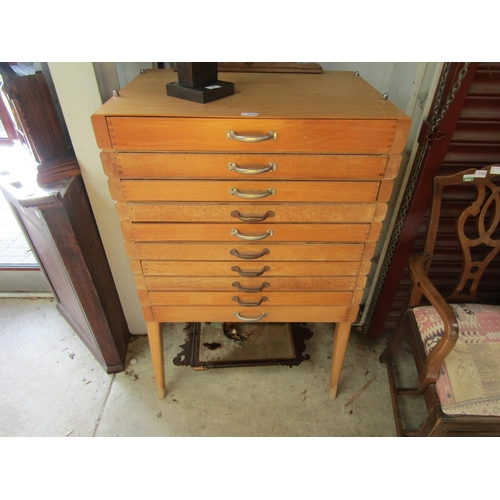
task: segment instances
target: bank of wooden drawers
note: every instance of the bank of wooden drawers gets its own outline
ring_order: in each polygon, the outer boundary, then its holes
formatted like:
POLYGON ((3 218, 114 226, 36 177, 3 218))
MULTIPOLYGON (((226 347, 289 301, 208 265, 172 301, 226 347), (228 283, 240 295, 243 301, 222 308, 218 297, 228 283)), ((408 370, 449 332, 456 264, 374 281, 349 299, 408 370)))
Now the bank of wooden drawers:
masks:
MULTIPOLYGON (((399 159, 396 155, 285 154, 238 153, 223 154, 165 153, 103 152, 102 159, 117 210, 145 316, 153 321, 237 321, 241 320, 354 322, 361 301, 376 242, 379 236, 399 159), (241 238, 256 238, 252 241, 242 241, 241 238)), ((149 149, 149 145, 134 145, 125 130, 139 122, 135 119, 111 126, 113 146, 149 149)), ((154 141, 154 147, 168 149, 168 145, 154 141)), ((257 151, 262 150, 262 143, 250 145, 257 151)))
POLYGON ((166 95, 165 84, 176 79, 173 71, 145 71, 92 115, 92 123, 120 223, 148 331, 158 396, 165 397, 161 322, 223 322, 244 321, 336 323, 329 394, 335 398, 349 333, 365 297, 368 277, 409 130, 411 120, 353 72, 326 72, 321 75, 234 73, 226 76, 236 85, 234 95, 202 105, 166 95))

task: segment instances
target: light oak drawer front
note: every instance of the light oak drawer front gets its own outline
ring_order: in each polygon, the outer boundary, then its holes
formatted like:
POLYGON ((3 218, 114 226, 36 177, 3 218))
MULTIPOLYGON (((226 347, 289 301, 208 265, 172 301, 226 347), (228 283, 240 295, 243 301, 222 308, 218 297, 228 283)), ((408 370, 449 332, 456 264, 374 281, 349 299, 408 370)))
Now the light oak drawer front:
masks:
POLYGON ((261 242, 265 241, 278 242, 355 242, 376 241, 381 229, 381 223, 363 224, 248 224, 237 223, 233 224, 198 224, 166 223, 132 223, 128 221, 121 221, 123 235, 125 240, 144 241, 196 241, 205 242, 222 241, 239 242, 246 241, 261 242))
POLYGON ((156 202, 168 201, 173 202, 228 202, 239 203, 243 201, 254 203, 304 202, 385 202, 385 199, 380 199, 381 184, 392 182, 361 181, 357 182, 343 181, 214 181, 121 180, 112 177, 108 181, 110 188, 111 196, 117 201, 156 202))
POLYGON ((295 205, 261 204, 257 206, 245 204, 187 203, 135 203, 117 202, 115 206, 120 219, 140 222, 144 221, 187 222, 232 222, 239 221, 252 224, 256 222, 285 223, 330 223, 383 221, 386 213, 386 205, 373 203, 357 204, 305 204, 295 205))
POLYGON ((238 306, 250 312, 257 307, 290 305, 309 306, 328 306, 351 305, 353 297, 353 292, 342 292, 263 292, 255 294, 236 292, 210 292, 206 293, 194 292, 149 292, 142 305, 191 306, 228 306, 233 307, 238 306))
POLYGON ((264 263, 258 262, 242 262, 238 263, 219 261, 204 261, 200 262, 182 261, 131 261, 132 268, 138 272, 147 276, 223 276, 242 277, 295 276, 355 276, 359 274, 362 262, 291 262, 269 261, 264 263))
MULTIPOLYGON (((355 321, 359 306, 287 306, 261 307, 251 312, 236 305, 236 307, 224 306, 156 306, 148 307, 144 309, 151 309, 155 321, 160 322, 237 322, 241 321, 254 322, 258 321, 269 322, 332 322, 355 321)), ((144 314, 147 318, 148 311, 144 314)))
POLYGON ((264 119, 253 118, 249 119, 228 119, 140 117, 106 117, 112 148, 117 150, 144 151, 248 152, 257 153, 271 152, 284 153, 301 152, 324 153, 362 153, 369 154, 400 153, 401 144, 395 140, 398 121, 390 119, 373 120, 369 119, 354 120, 346 119, 331 120, 264 119), (244 142, 227 137, 231 130, 238 136, 273 137, 272 131, 276 133, 276 139, 263 140, 262 142, 244 142))
POLYGON ((126 241, 125 246, 127 254, 130 259, 150 260, 197 261, 232 260, 233 263, 252 261, 264 262, 269 260, 276 261, 355 261, 371 259, 375 248, 375 244, 318 244, 288 243, 276 244, 268 243, 260 245, 249 243, 242 244, 216 243, 205 243, 201 245, 197 243, 139 243, 132 241, 126 241))
POLYGON ((239 292, 252 294, 261 292, 280 291, 305 291, 309 292, 316 291, 351 291, 363 287, 366 282, 366 276, 318 277, 257 277, 253 278, 235 277, 167 277, 135 275, 136 286, 140 290, 185 291, 196 291, 200 292, 219 291, 239 292))
POLYGON ((395 168, 388 168, 388 155, 294 155, 276 154, 272 155, 262 154, 191 154, 169 153, 122 153, 102 152, 101 157, 106 175, 110 177, 131 178, 184 179, 243 179, 247 178, 279 180, 369 180, 379 180, 383 178, 393 178, 396 174, 395 168))

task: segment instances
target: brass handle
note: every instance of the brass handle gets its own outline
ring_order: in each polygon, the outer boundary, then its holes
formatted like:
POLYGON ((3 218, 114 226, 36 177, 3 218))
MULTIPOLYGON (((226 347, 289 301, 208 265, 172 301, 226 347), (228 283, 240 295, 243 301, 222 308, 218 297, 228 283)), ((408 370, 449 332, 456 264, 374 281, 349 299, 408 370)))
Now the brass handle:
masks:
POLYGON ((268 297, 264 296, 260 298, 261 299, 256 302, 242 302, 238 296, 233 296, 232 299, 233 301, 237 301, 240 306, 249 307, 256 307, 261 305, 263 301, 268 301, 268 297))
POLYGON ((230 130, 226 132, 226 137, 231 140, 236 140, 241 142, 252 143, 261 142, 269 140, 277 140, 277 133, 274 131, 269 131, 267 135, 262 136, 244 135, 237 135, 235 131, 230 130))
POLYGON ((250 293, 256 293, 260 292, 266 287, 270 286, 269 282, 264 282, 258 287, 253 288, 249 287, 242 287, 240 283, 236 281, 232 283, 233 288, 234 287, 239 289, 238 290, 243 292, 250 293))
POLYGON ((241 316, 238 312, 234 312, 233 315, 237 318, 242 321, 249 322, 254 322, 259 321, 266 317, 267 317, 268 313, 267 312, 263 312, 259 317, 255 318, 248 318, 241 316))
POLYGON ((259 199, 275 195, 277 191, 273 188, 270 188, 263 192, 241 192, 236 188, 229 188, 229 193, 240 198, 247 199, 259 199))
POLYGON ((277 164, 273 162, 269 163, 267 167, 254 169, 252 168, 245 168, 239 167, 235 162, 230 162, 228 165, 228 170, 236 172, 242 174, 252 175, 261 174, 271 171, 277 171, 277 164))
POLYGON ((243 254, 239 253, 236 249, 231 249, 229 253, 234 256, 241 259, 248 259, 246 260, 257 259, 262 257, 265 255, 270 253, 270 249, 264 248, 260 253, 256 254, 243 254))
POLYGON ((231 233, 230 231, 231 236, 235 236, 243 240, 250 241, 256 241, 261 240, 273 235, 274 234, 272 230, 266 230, 266 233, 262 235, 254 235, 256 236, 245 235, 241 234, 237 229, 231 229, 231 233))
POLYGON ((266 213, 262 215, 242 215, 238 210, 234 210, 230 212, 230 216, 237 218, 243 222, 254 223, 262 222, 266 220, 266 219, 270 217, 274 217, 275 212, 271 210, 266 211, 266 213))
POLYGON ((270 271, 270 267, 269 266, 265 266, 259 271, 244 271, 238 266, 232 266, 231 269, 232 271, 236 272, 240 275, 246 277, 256 277, 261 276, 265 272, 270 271))

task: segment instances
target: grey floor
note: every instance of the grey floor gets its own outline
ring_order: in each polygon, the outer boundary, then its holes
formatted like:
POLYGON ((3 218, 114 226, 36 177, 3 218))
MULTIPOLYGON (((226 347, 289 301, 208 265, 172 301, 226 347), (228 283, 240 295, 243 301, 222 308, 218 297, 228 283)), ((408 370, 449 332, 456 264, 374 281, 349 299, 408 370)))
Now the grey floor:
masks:
MULTIPOLYGON (((311 356, 310 360, 292 368, 285 366, 230 368, 195 371, 189 367, 173 365, 172 360, 179 352, 185 337, 181 324, 164 324, 167 395, 164 400, 157 400, 147 339, 145 335, 134 336, 129 346, 126 371, 115 375, 106 374, 57 310, 53 299, 0 298, 0 436, 58 436, 63 437, 148 436, 220 436, 301 436, 305 437, 396 436, 385 366, 379 363, 378 358, 386 344, 384 339, 373 341, 354 331, 350 339, 342 372, 338 396, 334 401, 327 397, 333 335, 331 324, 309 324, 315 334, 307 343, 306 352, 311 356)), ((423 416, 412 408, 409 412, 419 420, 423 416)))

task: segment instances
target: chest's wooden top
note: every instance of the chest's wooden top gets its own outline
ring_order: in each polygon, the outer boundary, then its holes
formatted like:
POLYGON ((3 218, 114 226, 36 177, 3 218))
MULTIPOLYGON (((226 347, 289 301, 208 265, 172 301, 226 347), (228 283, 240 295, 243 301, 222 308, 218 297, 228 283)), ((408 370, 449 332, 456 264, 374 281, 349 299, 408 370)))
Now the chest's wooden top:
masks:
POLYGON ((94 115, 117 116, 195 117, 242 117, 242 113, 257 113, 259 118, 375 119, 410 120, 407 116, 360 77, 355 76, 353 72, 326 72, 322 74, 274 74, 244 73, 218 73, 219 80, 233 82, 235 86, 235 94, 206 104, 200 104, 166 95, 166 84, 177 81, 177 74, 171 70, 150 70, 140 75, 120 91, 120 96, 111 98, 94 115))

